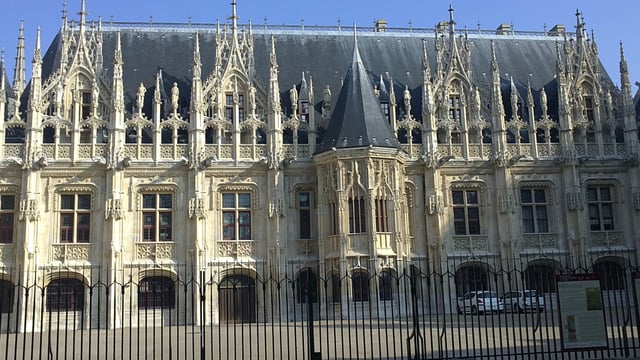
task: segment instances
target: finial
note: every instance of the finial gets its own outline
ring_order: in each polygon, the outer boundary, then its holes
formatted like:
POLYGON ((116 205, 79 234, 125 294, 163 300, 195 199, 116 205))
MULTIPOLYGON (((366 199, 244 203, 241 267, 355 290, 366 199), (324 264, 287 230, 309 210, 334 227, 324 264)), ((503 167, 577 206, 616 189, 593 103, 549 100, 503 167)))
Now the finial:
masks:
POLYGON ((81 31, 85 29, 84 28, 86 24, 86 14, 87 16, 86 7, 86 0, 81 0, 81 9, 78 15, 80 15, 80 27, 81 31))
POLYGON ((453 9, 451 4, 450 4, 448 9, 450 17, 449 26, 450 30, 450 34, 454 34, 454 27, 455 23, 454 16, 454 9, 453 9))
POLYGON ((232 15, 230 18, 232 21, 232 27, 234 31, 234 33, 237 28, 237 18, 238 20, 237 13, 237 4, 236 0, 232 0, 231 4, 232 6, 232 15))

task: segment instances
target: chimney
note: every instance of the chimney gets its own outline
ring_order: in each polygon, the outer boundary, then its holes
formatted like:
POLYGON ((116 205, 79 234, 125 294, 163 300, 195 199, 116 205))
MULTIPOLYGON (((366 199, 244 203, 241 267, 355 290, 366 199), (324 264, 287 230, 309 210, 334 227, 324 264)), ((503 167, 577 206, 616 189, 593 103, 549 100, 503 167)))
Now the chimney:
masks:
POLYGON ((499 35, 509 35, 511 32, 511 25, 506 23, 502 23, 504 24, 500 24, 496 30, 496 34, 499 35))
POLYGON ((384 19, 377 19, 374 23, 374 31, 377 32, 385 32, 387 27, 387 21, 384 19))
POLYGON ((565 33, 565 26, 562 24, 555 24, 557 25, 553 26, 548 33, 549 36, 563 36, 565 33))

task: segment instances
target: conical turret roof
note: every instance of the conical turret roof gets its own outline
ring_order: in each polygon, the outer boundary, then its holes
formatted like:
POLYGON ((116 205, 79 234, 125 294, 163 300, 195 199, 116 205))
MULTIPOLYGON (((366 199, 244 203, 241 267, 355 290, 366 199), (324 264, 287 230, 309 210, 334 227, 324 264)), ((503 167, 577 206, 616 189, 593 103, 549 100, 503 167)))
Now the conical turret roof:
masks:
POLYGON ((368 147, 368 146, 401 148, 386 117, 383 113, 360 55, 356 41, 354 47, 352 63, 346 75, 328 126, 322 141, 319 145, 316 154, 335 148, 368 147))

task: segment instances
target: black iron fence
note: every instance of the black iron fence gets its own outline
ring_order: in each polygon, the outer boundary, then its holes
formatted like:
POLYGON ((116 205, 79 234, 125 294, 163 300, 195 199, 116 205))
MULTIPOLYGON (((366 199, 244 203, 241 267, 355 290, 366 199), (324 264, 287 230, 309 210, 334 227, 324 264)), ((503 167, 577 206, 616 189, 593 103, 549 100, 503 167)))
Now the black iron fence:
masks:
POLYGON ((629 358, 640 357, 637 275, 635 257, 614 255, 600 256, 577 257, 537 257, 514 264, 491 260, 462 258, 436 263, 421 259, 406 262, 372 261, 359 259, 320 263, 293 262, 286 265, 263 262, 213 263, 201 268, 188 264, 155 264, 128 266, 119 269, 67 265, 31 271, 15 267, 0 269, 0 359, 348 359, 468 359, 519 358, 536 359, 629 358), (564 290, 586 292, 587 312, 580 312, 580 297, 563 296, 564 290), (587 281, 597 279, 584 289, 572 283, 565 287, 563 280, 580 280, 585 273, 587 281), (601 315, 602 323, 588 319, 586 315, 601 315))

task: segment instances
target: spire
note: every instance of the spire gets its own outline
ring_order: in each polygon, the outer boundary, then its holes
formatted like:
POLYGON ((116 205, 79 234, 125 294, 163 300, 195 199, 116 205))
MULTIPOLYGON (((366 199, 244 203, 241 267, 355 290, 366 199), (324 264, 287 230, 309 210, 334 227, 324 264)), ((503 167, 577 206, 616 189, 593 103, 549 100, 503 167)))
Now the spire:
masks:
POLYGON ((232 21, 232 29, 234 34, 237 33, 237 18, 238 20, 237 13, 237 5, 236 0, 232 0, 232 4, 231 2, 232 8, 232 15, 230 18, 232 21))
POLYGON ((302 100, 308 100, 309 98, 309 90, 306 79, 304 71, 303 70, 301 80, 300 93, 299 98, 302 100))
POLYGON ((400 144, 397 140, 391 127, 382 111, 367 72, 359 53, 357 42, 354 42, 353 61, 345 77, 342 88, 336 102, 332 116, 322 141, 318 148, 318 153, 330 150, 334 148, 365 147, 373 146, 382 147, 400 148, 400 144))
POLYGON ((114 64, 122 66, 123 64, 122 50, 121 39, 121 35, 120 31, 118 31, 116 37, 116 46, 114 60, 114 64))
POLYGON ((42 63, 41 48, 41 40, 40 42, 41 34, 40 27, 37 28, 35 47, 32 62, 32 77, 41 78, 41 67, 42 63))
POLYGON ((201 70, 202 66, 200 50, 199 33, 196 32, 195 37, 194 51, 193 60, 193 77, 198 79, 201 78, 201 70))
POLYGON ((628 70, 628 65, 624 55, 624 51, 623 44, 624 43, 620 42, 620 62, 619 64, 621 80, 621 84, 623 87, 628 86, 630 87, 631 83, 630 82, 628 70))
POLYGON ((529 107, 533 107, 534 105, 534 100, 531 87, 530 81, 528 79, 527 84, 527 106, 529 107))
POLYGON ((450 19, 449 22, 449 32, 451 36, 454 36, 455 34, 455 25, 454 14, 454 10, 451 5, 450 5, 448 10, 450 19))
POLYGON ((427 50, 426 39, 422 39, 423 49, 423 73, 424 81, 430 81, 431 77, 430 62, 429 64, 428 54, 427 50))
POLYGON ((86 0, 81 0, 81 9, 78 15, 80 15, 80 23, 79 25, 81 34, 84 33, 86 24, 86 14, 87 16, 86 7, 86 0))
POLYGON ((25 21, 21 20, 20 25, 18 41, 15 66, 14 71, 14 77, 13 88, 16 98, 19 98, 24 90, 26 85, 25 50, 24 25, 24 22, 25 21))
MULTIPOLYGON (((5 51, 3 48, 0 57, 0 103, 2 103, 6 101, 6 78, 5 57, 5 51)), ((0 114, 1 117, 3 115, 1 114, 0 114)))
POLYGON ((64 32, 67 30, 68 18, 67 5, 66 1, 63 1, 62 8, 62 28, 61 26, 62 32, 64 32))

